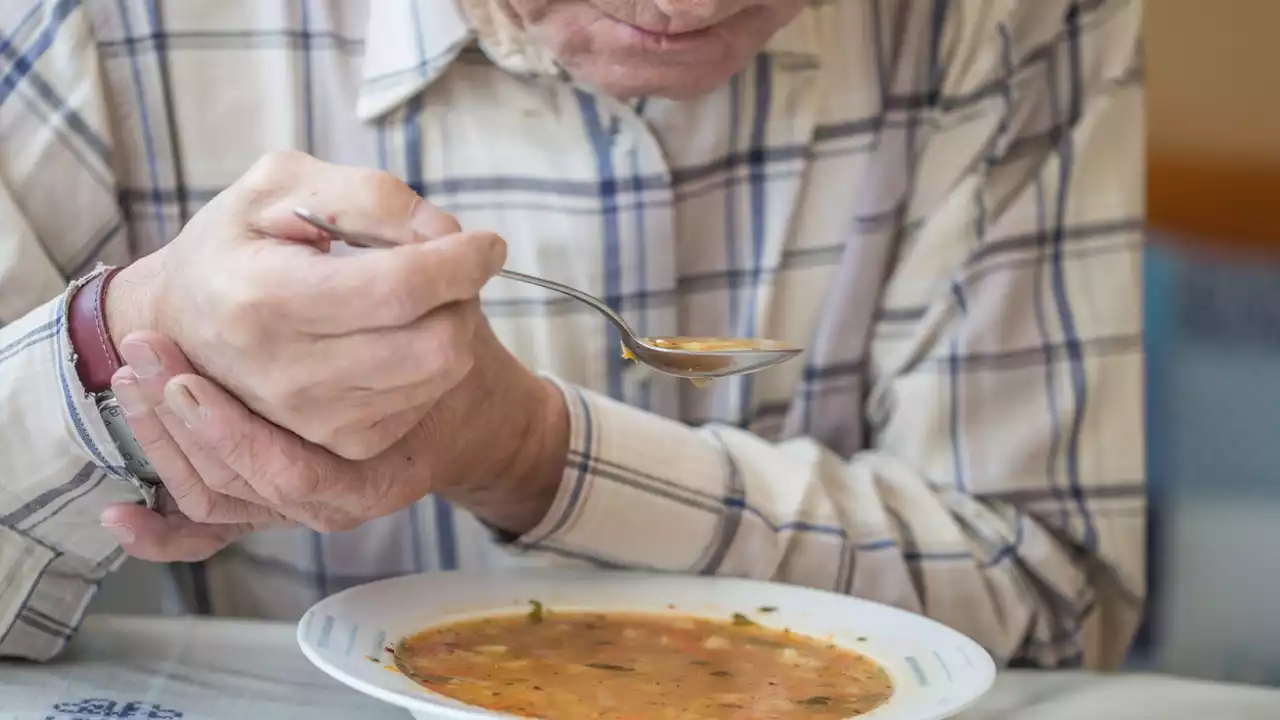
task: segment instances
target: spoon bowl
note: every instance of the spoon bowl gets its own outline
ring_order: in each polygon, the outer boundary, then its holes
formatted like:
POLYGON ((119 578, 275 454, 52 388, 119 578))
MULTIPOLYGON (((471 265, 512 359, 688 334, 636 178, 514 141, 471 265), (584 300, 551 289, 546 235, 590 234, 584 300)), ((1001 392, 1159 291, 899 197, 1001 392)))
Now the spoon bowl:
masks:
MULTIPOLYGON (((497 272, 497 276, 555 291, 587 304, 605 316, 619 331, 624 356, 646 365, 662 373, 693 380, 706 380, 756 372, 792 359, 802 353, 803 349, 773 340, 738 338, 662 337, 645 338, 637 334, 626 321, 603 301, 575 288, 538 277, 504 269, 497 272)), ((397 244, 379 236, 347 230, 304 208, 296 208, 293 213, 302 220, 350 246, 361 248, 390 248, 397 244)))
POLYGON ((803 350, 776 341, 759 339, 669 337, 633 337, 634 342, 628 346, 624 338, 625 355, 666 374, 692 379, 710 379, 754 372, 788 360, 800 354, 803 350))

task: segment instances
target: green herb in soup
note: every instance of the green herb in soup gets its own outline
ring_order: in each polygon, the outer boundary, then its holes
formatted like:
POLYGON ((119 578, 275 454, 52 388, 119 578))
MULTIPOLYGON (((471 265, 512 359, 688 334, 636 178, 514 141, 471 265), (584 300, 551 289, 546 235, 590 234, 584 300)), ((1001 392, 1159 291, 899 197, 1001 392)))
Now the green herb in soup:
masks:
POLYGON ((742 720, 833 720, 864 714, 886 701, 894 691, 888 673, 866 657, 815 638, 767 628, 738 613, 728 622, 690 617, 621 613, 550 612, 537 603, 534 612, 466 621, 427 630, 402 641, 395 650, 396 665, 402 673, 434 691, 475 706, 522 716, 571 720, 727 719, 742 720))

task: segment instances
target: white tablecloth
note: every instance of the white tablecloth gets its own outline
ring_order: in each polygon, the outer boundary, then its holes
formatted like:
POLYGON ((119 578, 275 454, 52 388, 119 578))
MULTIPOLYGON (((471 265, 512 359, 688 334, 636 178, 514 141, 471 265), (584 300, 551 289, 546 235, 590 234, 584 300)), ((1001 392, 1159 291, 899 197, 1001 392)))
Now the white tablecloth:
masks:
MULTIPOLYGON (((292 625, 224 620, 95 616, 88 619, 66 658, 46 665, 0 662, 0 720, 247 720, 408 719, 408 713, 342 687, 312 667, 296 647, 292 625)), ((1280 719, 1280 690, 1201 682, 1150 675, 1098 675, 1070 672, 1011 672, 1004 674, 979 706, 962 716, 965 720, 1106 720, 1134 718, 1210 719, 1229 718, 1280 719)))

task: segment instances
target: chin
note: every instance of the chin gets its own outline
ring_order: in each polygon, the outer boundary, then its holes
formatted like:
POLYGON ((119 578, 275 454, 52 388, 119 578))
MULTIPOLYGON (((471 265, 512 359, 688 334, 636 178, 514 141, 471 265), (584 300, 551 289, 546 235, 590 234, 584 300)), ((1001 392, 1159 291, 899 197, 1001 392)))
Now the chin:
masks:
POLYGON ((605 68, 596 67, 580 73, 571 67, 567 68, 572 76, 580 82, 618 100, 630 100, 642 97, 659 97, 677 101, 692 100, 709 94, 728 83, 732 76, 742 68, 743 63, 717 68, 700 67, 692 71, 681 71, 672 69, 654 70, 650 68, 616 65, 605 68))
POLYGON ((804 5, 804 0, 788 0, 795 3, 794 12, 769 13, 767 5, 754 6, 709 27, 668 35, 652 32, 605 16, 584 5, 568 5, 562 15, 547 17, 530 28, 536 41, 550 49, 562 66, 576 81, 620 100, 651 96, 680 100, 689 100, 706 95, 722 87, 762 49, 775 32, 792 19, 804 5))

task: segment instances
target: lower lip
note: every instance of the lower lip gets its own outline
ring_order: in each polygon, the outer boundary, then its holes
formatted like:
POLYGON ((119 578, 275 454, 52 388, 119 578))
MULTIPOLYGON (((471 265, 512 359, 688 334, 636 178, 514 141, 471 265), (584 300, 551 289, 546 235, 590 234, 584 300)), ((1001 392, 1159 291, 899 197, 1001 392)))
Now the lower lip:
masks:
POLYGON ((684 61, 715 60, 721 51, 716 40, 718 27, 711 27, 691 32, 676 34, 664 34, 651 32, 617 20, 610 19, 613 31, 617 33, 621 42, 625 46, 648 54, 659 53, 665 55, 677 56, 684 61))

